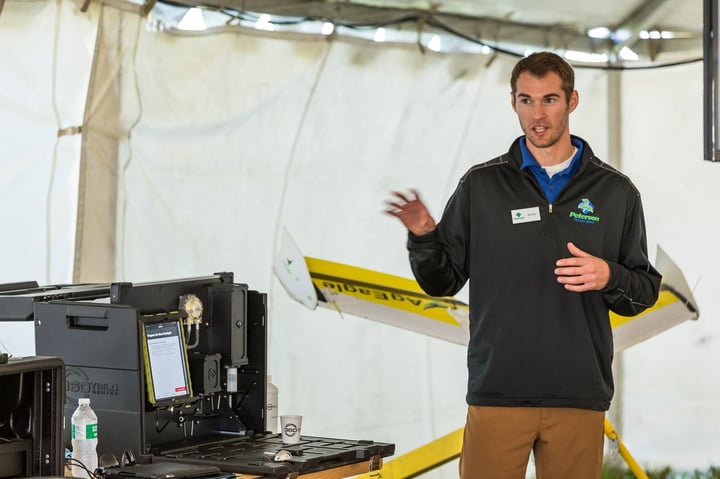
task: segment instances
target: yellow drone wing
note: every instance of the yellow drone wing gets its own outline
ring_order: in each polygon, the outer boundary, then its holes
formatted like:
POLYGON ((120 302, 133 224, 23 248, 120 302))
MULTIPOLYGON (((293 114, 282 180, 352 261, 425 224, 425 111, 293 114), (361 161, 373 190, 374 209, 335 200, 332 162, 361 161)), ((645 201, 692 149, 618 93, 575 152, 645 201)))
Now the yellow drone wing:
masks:
MULTIPOLYGON (((450 297, 435 297, 425 294, 415 280, 353 266, 304 256, 286 232, 281 252, 274 264, 274 272, 291 297, 313 309, 319 306, 335 310, 342 314, 347 314, 377 321, 462 345, 467 345, 469 337, 469 308, 467 304, 450 297)), ((659 247, 656 265, 664 277, 657 303, 639 315, 626 317, 611 313, 615 350, 620 351, 687 320, 696 319, 699 314, 690 290, 680 270, 659 247)))

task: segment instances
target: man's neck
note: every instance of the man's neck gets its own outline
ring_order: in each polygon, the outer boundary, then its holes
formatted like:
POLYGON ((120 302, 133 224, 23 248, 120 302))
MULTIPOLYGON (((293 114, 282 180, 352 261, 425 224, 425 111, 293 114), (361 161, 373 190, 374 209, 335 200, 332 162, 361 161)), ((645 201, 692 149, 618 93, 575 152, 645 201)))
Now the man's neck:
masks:
POLYGON ((569 135, 567 138, 564 138, 549 147, 541 148, 537 148, 529 142, 526 143, 528 149, 539 164, 544 167, 556 165, 565 161, 572 155, 575 150, 575 146, 571 142, 569 135))

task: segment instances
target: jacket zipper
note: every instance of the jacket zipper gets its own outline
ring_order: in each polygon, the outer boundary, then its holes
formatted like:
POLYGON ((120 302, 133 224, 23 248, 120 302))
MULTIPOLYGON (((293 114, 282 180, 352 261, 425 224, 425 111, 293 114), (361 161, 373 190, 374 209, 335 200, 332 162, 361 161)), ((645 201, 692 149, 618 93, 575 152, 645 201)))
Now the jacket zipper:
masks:
POLYGON ((552 203, 549 203, 548 208, 549 206, 549 214, 552 214, 553 210, 553 206, 552 203))

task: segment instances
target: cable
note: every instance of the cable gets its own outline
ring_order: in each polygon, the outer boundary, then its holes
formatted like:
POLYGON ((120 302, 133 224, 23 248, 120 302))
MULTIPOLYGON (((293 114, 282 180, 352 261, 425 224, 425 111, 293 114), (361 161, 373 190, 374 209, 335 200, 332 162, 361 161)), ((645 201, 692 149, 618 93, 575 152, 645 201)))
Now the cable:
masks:
POLYGON ((9 415, 9 426, 11 431, 17 439, 32 437, 32 428, 33 422, 32 411, 29 405, 26 407, 26 411, 23 411, 24 382, 25 374, 21 372, 19 375, 18 388, 18 394, 16 403, 9 415), (18 431, 18 426, 23 426, 22 422, 22 418, 20 418, 20 424, 17 424, 18 420, 17 416, 23 412, 27 412, 27 418, 26 416, 27 423, 22 431, 18 431))
MULTIPOLYGON (((194 342, 191 344, 187 344, 186 347, 188 350, 196 348, 199 344, 200 340, 200 326, 199 324, 195 324, 195 335, 194 342)), ((188 331, 190 331, 188 334, 188 339, 190 338, 192 329, 191 330, 192 325, 188 325, 188 331)))
MULTIPOLYGON (((517 58, 525 57, 525 53, 501 46, 493 42, 473 37, 452 27, 437 17, 434 12, 416 11, 411 13, 399 13, 393 18, 384 21, 369 23, 360 23, 345 21, 332 17, 308 16, 286 17, 291 19, 285 20, 277 19, 278 15, 272 15, 276 18, 268 24, 279 26, 287 26, 296 25, 307 22, 329 22, 336 26, 354 30, 374 29, 422 22, 427 25, 436 28, 463 40, 489 49, 493 52, 502 54, 517 58)), ((599 70, 604 71, 625 71, 659 69, 690 64, 704 61, 703 57, 693 57, 685 59, 647 65, 635 65, 619 64, 611 61, 604 63, 592 64, 567 59, 575 68, 599 70)), ((197 5, 196 8, 217 12, 229 16, 228 25, 234 20, 249 22, 257 22, 263 14, 244 11, 227 7, 225 8, 209 5, 197 5)), ((187 5, 165 0, 163 3, 181 7, 187 7, 187 5)))
POLYGON ((159 426, 159 419, 158 410, 160 409, 156 409, 155 412, 155 429, 157 433, 161 433, 167 426, 171 421, 171 419, 169 419, 161 426, 159 426))
POLYGON ((2 340, 1 338, 0 341, 0 347, 7 353, 9 357, 12 357, 13 355, 11 351, 2 340))
MULTIPOLYGON (((665 68, 695 63, 704 61, 702 57, 688 59, 664 63, 659 63, 651 65, 644 65, 634 66, 605 64, 597 65, 586 64, 569 61, 576 68, 580 68, 602 70, 608 71, 613 70, 643 70, 665 68)), ((489 48, 494 51, 519 58, 525 57, 524 54, 496 46, 470 37, 437 20, 433 19, 428 23, 467 41, 475 43, 489 48)))
MULTIPOLYGON (((246 398, 249 397, 254 388, 258 383, 256 380, 252 380, 254 381, 248 386, 243 395, 237 402, 238 403, 234 404, 233 409, 238 409, 246 398)), ((230 397, 232 397, 232 394, 229 394, 230 397)))
MULTIPOLYGON (((283 173, 283 180, 279 203, 280 207, 277 217, 273 238, 273 255, 279 250, 279 241, 281 236, 283 216, 287 205, 287 194, 289 186, 289 174, 293 167, 296 154, 309 112, 314 100, 317 89, 324 72, 331 49, 331 43, 328 43, 323 49, 312 85, 307 95, 304 106, 295 131, 291 148, 288 156, 288 160, 283 173)), ((270 268, 270 276, 268 284, 271 289, 277 277, 272 272, 272 268, 270 268)), ((270 310, 268 314, 273 314, 270 310)))
POLYGON ((66 464, 73 466, 73 465, 81 468, 86 471, 91 479, 100 479, 102 478, 93 471, 90 471, 88 467, 82 462, 79 460, 75 458, 67 458, 66 460, 66 464))

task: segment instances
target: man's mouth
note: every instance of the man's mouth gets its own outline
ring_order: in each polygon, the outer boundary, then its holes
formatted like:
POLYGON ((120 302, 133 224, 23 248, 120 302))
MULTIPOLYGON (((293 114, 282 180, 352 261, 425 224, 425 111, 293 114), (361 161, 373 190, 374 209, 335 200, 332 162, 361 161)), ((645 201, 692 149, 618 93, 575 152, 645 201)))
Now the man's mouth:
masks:
POLYGON ((547 129, 547 127, 543 126, 534 126, 533 128, 532 126, 532 131, 537 134, 543 134, 547 129))

